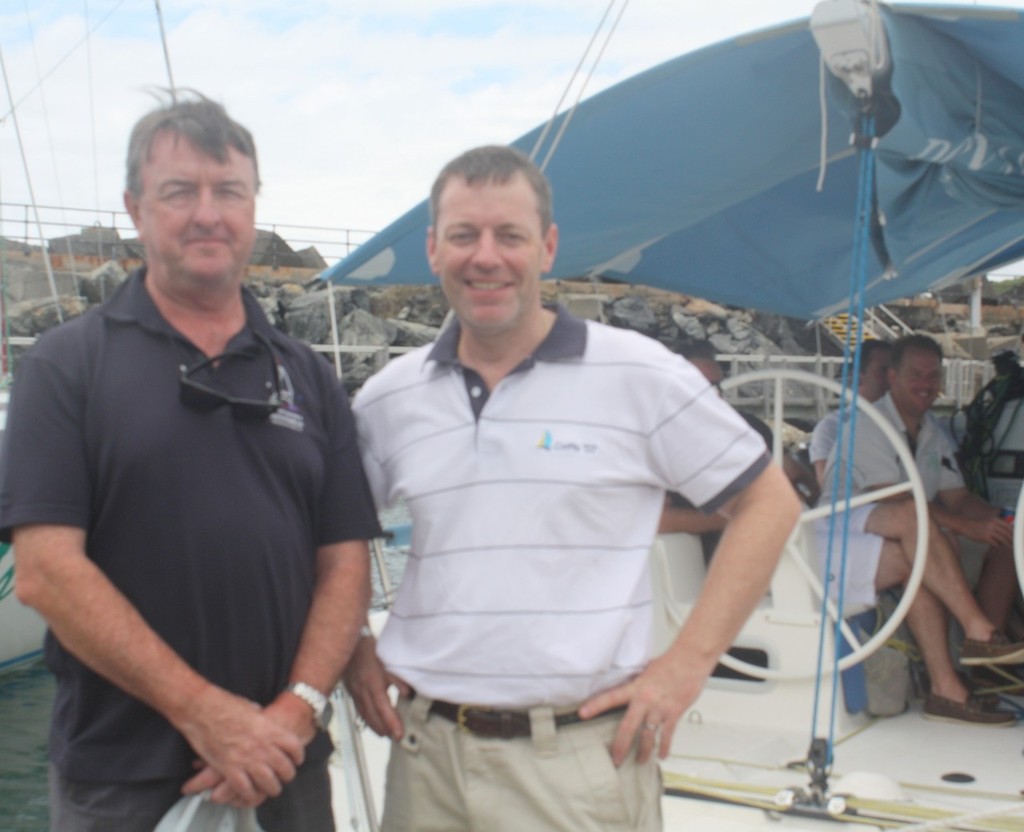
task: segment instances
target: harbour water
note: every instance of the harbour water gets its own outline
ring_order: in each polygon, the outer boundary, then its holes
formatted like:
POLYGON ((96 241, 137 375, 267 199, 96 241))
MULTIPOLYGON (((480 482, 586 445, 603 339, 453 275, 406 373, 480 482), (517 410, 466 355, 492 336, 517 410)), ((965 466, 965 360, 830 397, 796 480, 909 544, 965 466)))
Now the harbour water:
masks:
POLYGON ((53 678, 40 660, 28 666, 0 675, 0 832, 46 832, 49 826, 46 777, 46 742, 50 711, 54 693, 53 678))
MULTIPOLYGON (((52 676, 41 660, 30 665, 0 674, 0 832, 47 832, 49 825, 46 747, 49 720, 55 688, 52 676)), ((400 580, 407 551, 398 534, 393 545, 385 546, 385 561, 393 586, 400 580)), ((382 521, 386 527, 399 526, 407 521, 407 516, 400 510, 382 514, 382 521)), ((382 596, 378 576, 374 574, 374 600, 378 605, 382 596)))

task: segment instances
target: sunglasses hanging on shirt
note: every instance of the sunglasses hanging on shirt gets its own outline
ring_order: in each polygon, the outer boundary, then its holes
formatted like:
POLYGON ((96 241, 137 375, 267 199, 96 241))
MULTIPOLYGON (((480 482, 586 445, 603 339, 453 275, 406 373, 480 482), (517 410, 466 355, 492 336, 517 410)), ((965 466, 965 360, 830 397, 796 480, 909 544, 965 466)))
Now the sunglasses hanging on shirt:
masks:
POLYGON ((196 379, 212 367, 236 358, 251 358, 251 353, 244 351, 229 351, 203 360, 191 367, 180 366, 180 400, 188 408, 197 412, 209 412, 223 406, 228 406, 237 421, 256 422, 265 420, 281 407, 281 394, 277 355, 268 339, 257 331, 253 335, 268 355, 271 379, 266 385, 272 390, 266 399, 239 397, 231 395, 201 382, 196 379))

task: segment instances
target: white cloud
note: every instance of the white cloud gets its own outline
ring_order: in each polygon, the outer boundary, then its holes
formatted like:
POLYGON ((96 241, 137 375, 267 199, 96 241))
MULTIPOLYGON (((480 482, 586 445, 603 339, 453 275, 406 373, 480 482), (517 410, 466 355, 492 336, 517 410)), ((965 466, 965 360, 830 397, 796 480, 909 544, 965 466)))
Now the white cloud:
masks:
MULTIPOLYGON (((260 222, 379 229, 424 197, 437 170, 453 155, 477 143, 510 141, 549 118, 606 7, 605 0, 552 0, 544 3, 453 0, 291 0, 164 0, 162 6, 176 84, 197 88, 221 102, 256 135, 264 184, 259 207, 260 222)), ((7 4, 0 10, 0 43, 14 100, 21 100, 37 82, 36 58, 43 74, 63 60, 45 82, 45 115, 42 96, 34 92, 17 109, 38 203, 117 210, 121 205, 124 150, 132 123, 152 105, 144 88, 168 83, 152 0, 89 0, 90 26, 110 14, 83 46, 87 26, 81 8, 69 14, 67 0, 33 0, 30 23, 7 4)), ((586 95, 677 55, 723 38, 809 14, 814 0, 720 0, 716 2, 633 0, 620 22, 586 95)), ((0 201, 29 201, 11 117, 0 122, 0 201)), ((0 116, 10 103, 0 94, 0 116)))

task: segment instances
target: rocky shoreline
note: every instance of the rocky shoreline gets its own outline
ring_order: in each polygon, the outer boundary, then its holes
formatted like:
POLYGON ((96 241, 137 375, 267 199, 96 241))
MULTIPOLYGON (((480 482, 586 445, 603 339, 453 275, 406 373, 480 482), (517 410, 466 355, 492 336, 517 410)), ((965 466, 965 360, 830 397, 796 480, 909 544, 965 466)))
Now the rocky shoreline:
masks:
MULTIPOLYGON (((311 344, 330 344, 337 343, 394 352, 428 343, 435 338, 449 309, 438 286, 345 287, 329 286, 314 278, 302 280, 291 276, 281 279, 251 273, 246 283, 277 327, 311 344)), ((673 293, 619 284, 596 284, 585 281, 546 282, 542 288, 546 302, 563 302, 575 312, 649 335, 676 351, 687 341, 709 339, 722 354, 812 354, 817 348, 813 332, 800 321, 725 307, 673 293)), ((32 296, 9 305, 6 311, 9 336, 32 337, 59 323, 58 308, 64 320, 75 317, 107 298, 128 274, 119 262, 110 260, 87 274, 76 276, 76 291, 60 293, 57 301, 36 291, 21 293, 32 296)), ((358 354, 344 355, 343 376, 350 391, 356 389, 379 365, 379 357, 370 349, 358 354)), ((45 287, 45 274, 30 278, 45 287)))
MULTIPOLYGON (((288 270, 251 268, 247 284, 277 327, 313 345, 339 344, 362 349, 343 355, 342 368, 346 386, 352 393, 386 360, 387 354, 428 343, 435 338, 449 309, 437 285, 376 287, 332 287, 315 278, 316 269, 294 268, 288 270)), ((720 353, 739 355, 841 355, 841 346, 824 335, 818 324, 771 314, 722 306, 699 299, 644 287, 581 280, 547 282, 542 286, 546 302, 562 302, 579 314, 644 333, 677 352, 688 341, 708 339, 720 353)), ((14 299, 5 310, 9 337, 30 338, 59 323, 58 308, 65 321, 108 298, 134 263, 108 260, 86 274, 60 274, 58 300, 55 304, 42 263, 7 261, 5 298, 14 299)), ((961 293, 943 298, 925 298, 893 305, 910 328, 937 335, 952 355, 970 328, 965 296, 961 293)), ((1015 301, 993 302, 991 290, 985 320, 987 333, 979 358, 986 357, 1000 338, 1016 343, 1021 329, 1021 309, 1015 301)))

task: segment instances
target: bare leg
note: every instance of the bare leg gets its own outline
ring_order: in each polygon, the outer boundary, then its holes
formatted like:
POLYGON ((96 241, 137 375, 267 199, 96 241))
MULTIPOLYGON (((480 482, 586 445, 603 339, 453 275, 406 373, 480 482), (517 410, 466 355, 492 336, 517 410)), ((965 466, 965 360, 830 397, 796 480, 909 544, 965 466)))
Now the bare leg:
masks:
MULTIPOLYGON (((927 560, 921 584, 959 621, 967 638, 986 642, 992 635, 996 628, 982 610, 967 583, 955 551, 933 523, 929 521, 927 560)), ((916 519, 912 502, 902 501, 878 504, 868 517, 864 530, 884 537, 898 544, 896 554, 883 558, 877 578, 879 585, 888 586, 904 581, 909 573, 917 543, 916 519), (906 570, 904 575, 898 558, 902 554, 906 570)), ((941 636, 946 638, 946 629, 942 628, 941 636)))
POLYGON ((996 628, 1002 632, 1007 632, 1009 617, 1019 591, 1018 579, 1013 558, 1013 551, 1007 548, 994 546, 986 552, 976 591, 979 606, 991 620, 996 628))
POLYGON ((926 587, 921 586, 908 612, 906 622, 918 646, 929 676, 931 693, 962 703, 968 702, 969 693, 954 668, 948 645, 948 624, 944 608, 939 601, 926 587))
MULTIPOLYGON (((948 624, 945 607, 923 583, 907 613, 906 622, 919 648, 929 676, 932 693, 961 703, 966 702, 969 694, 956 672, 949 652, 948 635, 948 624)), ((910 556, 903 552, 899 543, 887 538, 883 544, 876 580, 876 587, 880 590, 905 583, 910 571, 910 556)))

